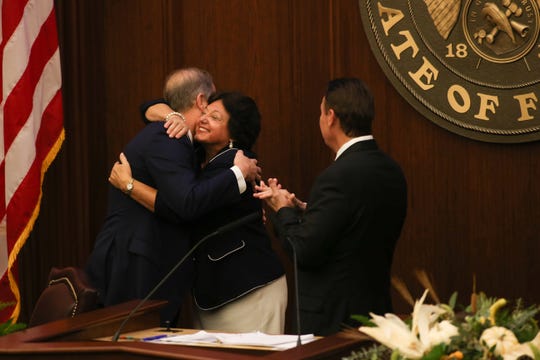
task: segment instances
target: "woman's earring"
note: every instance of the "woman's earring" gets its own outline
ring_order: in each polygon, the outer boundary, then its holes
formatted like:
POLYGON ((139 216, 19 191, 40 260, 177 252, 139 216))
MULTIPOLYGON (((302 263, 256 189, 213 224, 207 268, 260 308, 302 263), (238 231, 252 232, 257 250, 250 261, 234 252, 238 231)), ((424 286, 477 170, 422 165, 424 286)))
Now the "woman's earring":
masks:
POLYGON ((229 141, 229 149, 232 149, 233 147, 233 141, 231 138, 229 141))

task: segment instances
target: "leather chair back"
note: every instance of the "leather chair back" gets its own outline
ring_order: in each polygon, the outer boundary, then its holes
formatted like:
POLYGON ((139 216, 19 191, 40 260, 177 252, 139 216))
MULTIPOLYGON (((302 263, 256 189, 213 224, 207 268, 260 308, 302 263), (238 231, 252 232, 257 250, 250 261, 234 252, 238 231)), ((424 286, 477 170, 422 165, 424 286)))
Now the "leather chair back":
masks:
POLYGON ((81 268, 73 267, 58 268, 53 267, 50 272, 48 280, 48 285, 41 294, 36 304, 29 322, 29 327, 60 319, 73 317, 80 313, 96 309, 97 307, 98 292, 89 283, 85 273, 81 268))

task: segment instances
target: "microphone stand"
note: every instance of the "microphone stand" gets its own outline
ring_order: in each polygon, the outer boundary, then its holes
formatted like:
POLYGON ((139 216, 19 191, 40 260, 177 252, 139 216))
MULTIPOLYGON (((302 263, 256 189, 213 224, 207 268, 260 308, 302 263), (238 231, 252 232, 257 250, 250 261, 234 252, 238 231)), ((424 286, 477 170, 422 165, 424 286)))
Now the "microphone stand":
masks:
POLYGON ((295 300, 296 298, 295 304, 296 316, 297 338, 297 346, 302 346, 301 335, 300 316, 299 297, 298 274, 297 257, 295 247, 288 235, 286 238, 290 245, 292 250, 293 256, 293 264, 294 278, 295 300))
POLYGON ((117 342, 120 336, 121 331, 127 322, 140 308, 168 279, 184 262, 198 247, 208 239, 221 233, 224 233, 244 224, 252 221, 261 215, 255 212, 241 218, 219 228, 213 232, 205 236, 194 245, 181 259, 158 283, 137 305, 122 322, 112 338, 112 342, 117 342))

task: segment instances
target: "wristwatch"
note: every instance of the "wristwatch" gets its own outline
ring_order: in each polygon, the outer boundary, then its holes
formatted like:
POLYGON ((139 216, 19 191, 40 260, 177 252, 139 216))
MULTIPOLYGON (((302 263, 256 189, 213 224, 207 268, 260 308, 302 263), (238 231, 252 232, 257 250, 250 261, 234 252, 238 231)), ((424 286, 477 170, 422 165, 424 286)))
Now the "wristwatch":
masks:
POLYGON ((134 180, 132 177, 131 179, 126 185, 125 194, 129 196, 131 196, 131 195, 133 188, 133 184, 134 180))

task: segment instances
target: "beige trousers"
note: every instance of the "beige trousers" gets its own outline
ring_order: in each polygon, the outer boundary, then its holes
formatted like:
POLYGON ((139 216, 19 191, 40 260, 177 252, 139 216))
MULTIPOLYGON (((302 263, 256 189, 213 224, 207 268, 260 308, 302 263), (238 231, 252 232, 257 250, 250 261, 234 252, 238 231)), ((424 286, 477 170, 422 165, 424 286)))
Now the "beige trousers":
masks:
POLYGON ((219 308, 214 310, 201 310, 195 306, 195 326, 201 329, 235 333, 259 331, 268 334, 283 334, 285 325, 285 313, 287 305, 287 288, 286 275, 283 276, 268 284, 243 296, 238 299, 219 308))

